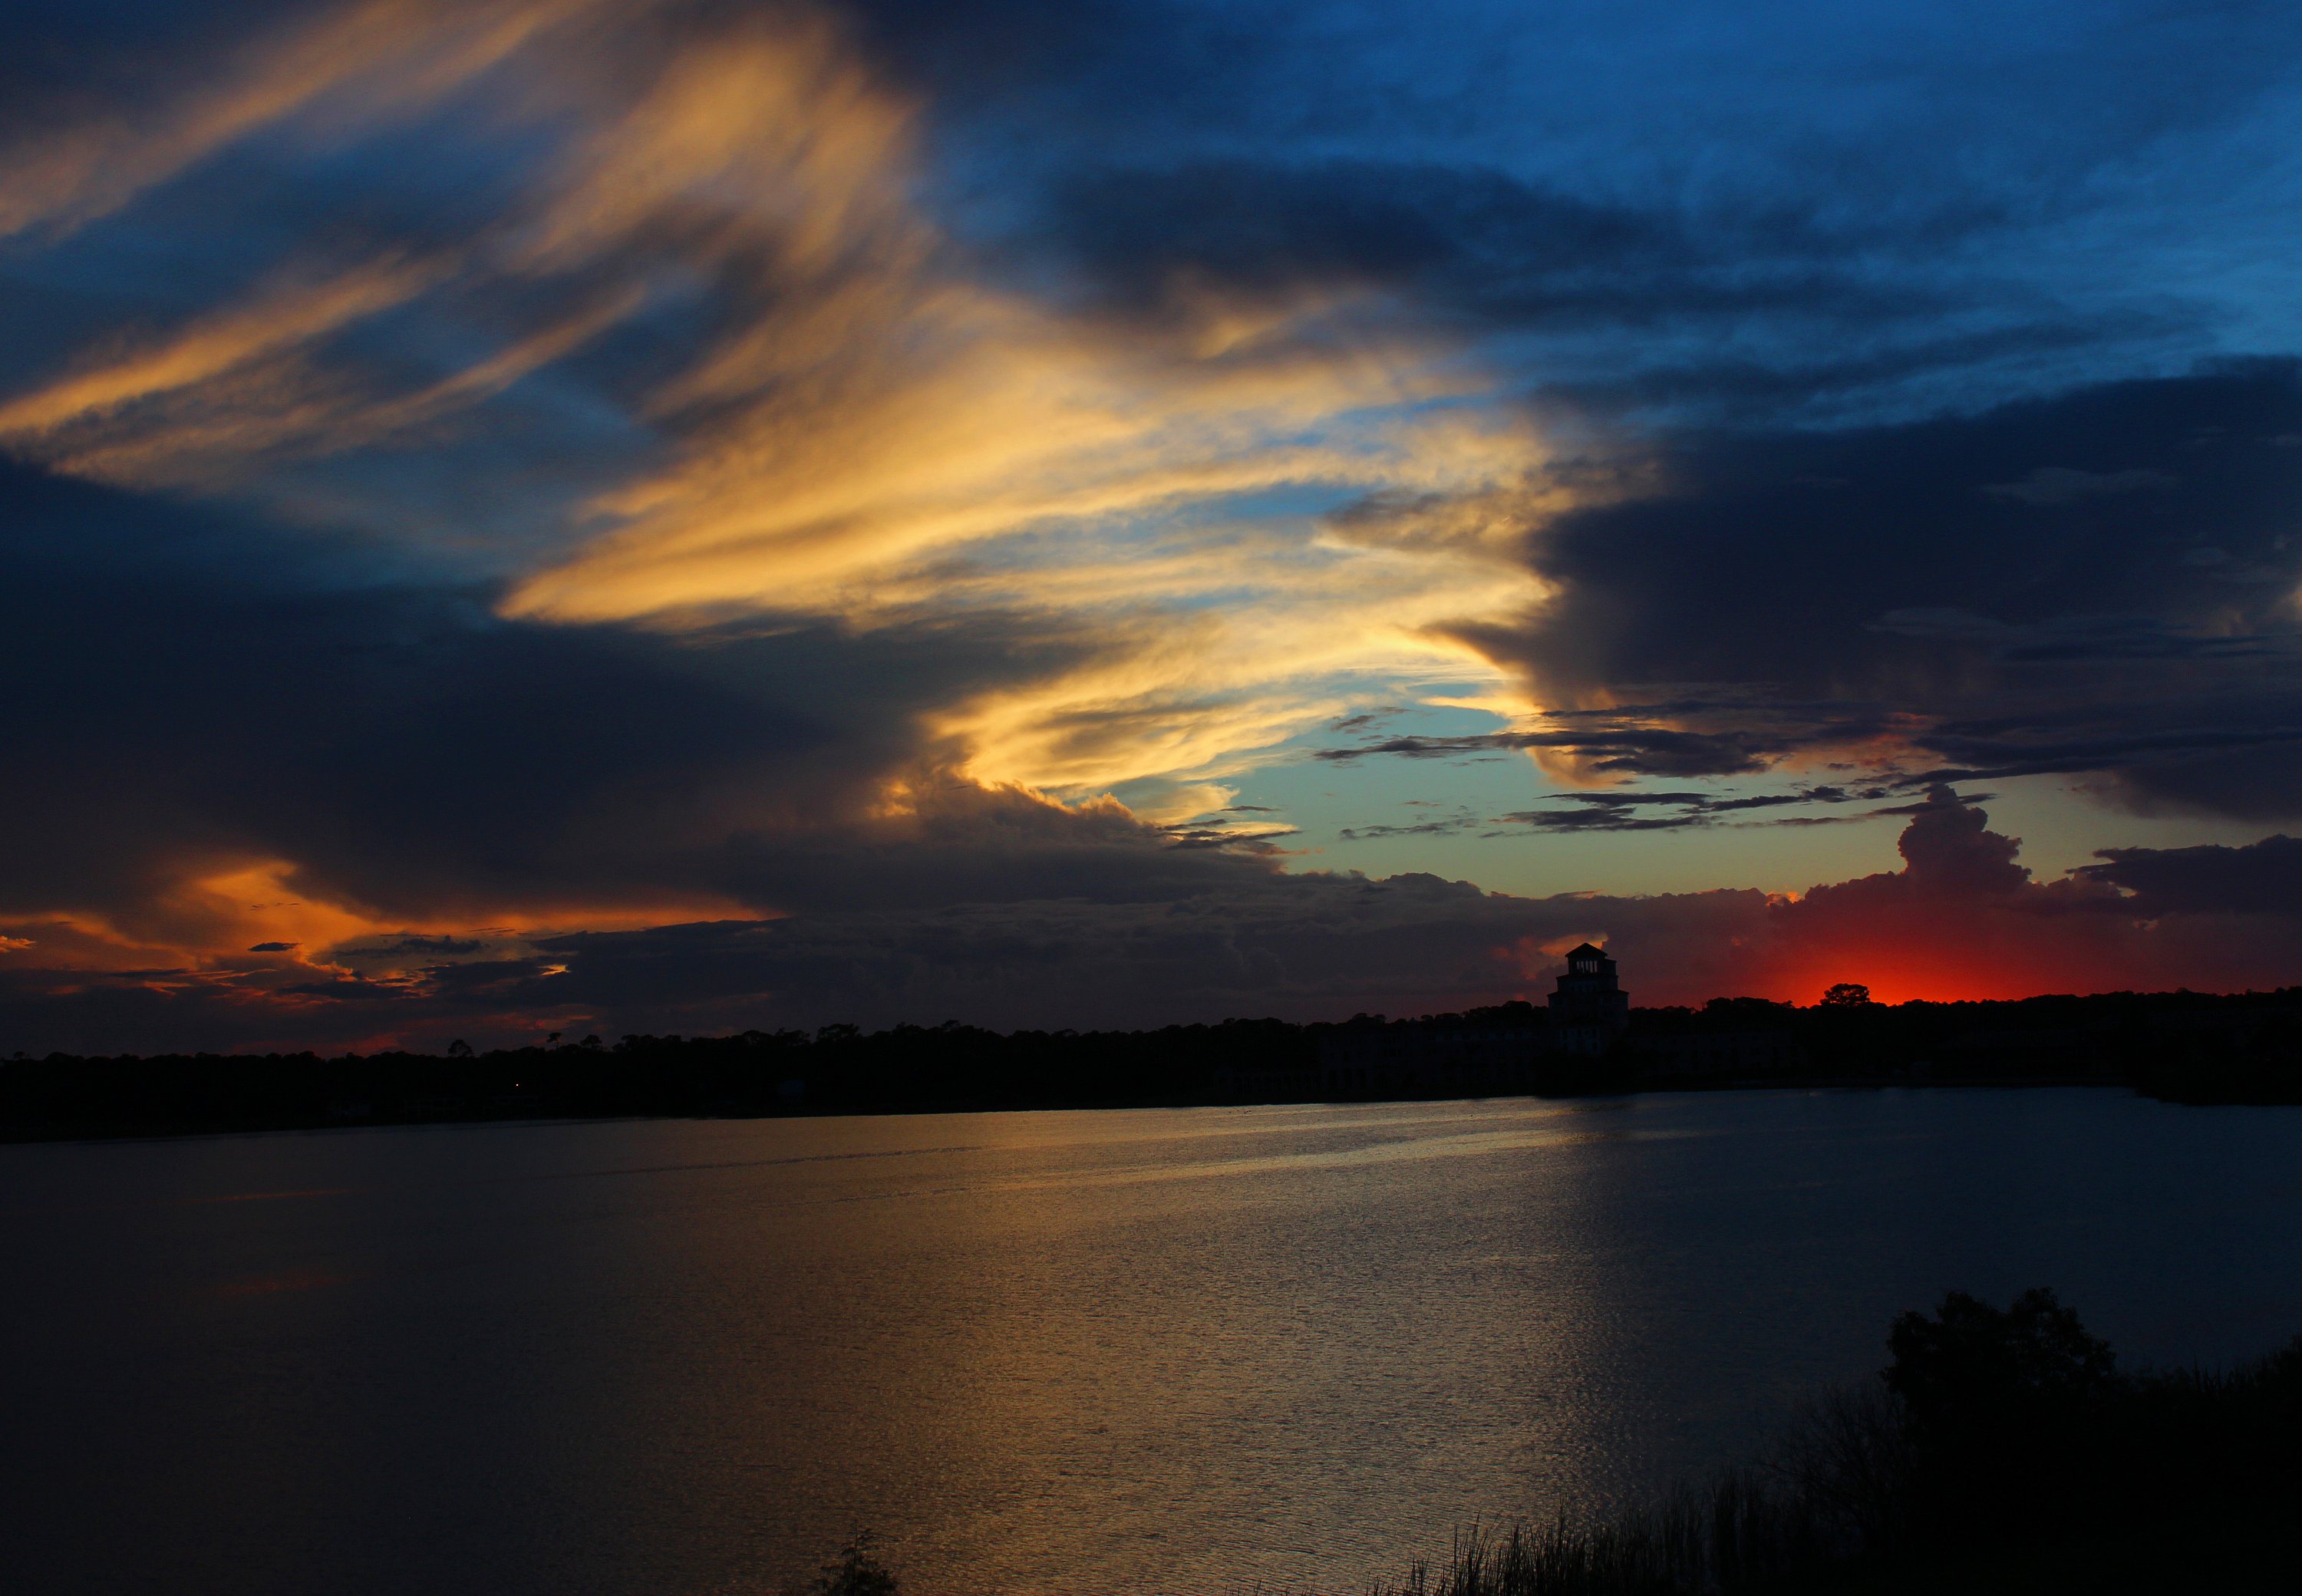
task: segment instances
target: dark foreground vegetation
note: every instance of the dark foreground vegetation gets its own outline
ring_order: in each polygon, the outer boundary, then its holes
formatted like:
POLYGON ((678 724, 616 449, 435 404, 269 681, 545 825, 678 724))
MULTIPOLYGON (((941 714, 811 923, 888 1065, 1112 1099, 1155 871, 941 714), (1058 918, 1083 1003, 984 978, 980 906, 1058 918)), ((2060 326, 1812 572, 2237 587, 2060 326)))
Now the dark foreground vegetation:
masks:
POLYGON ((1873 1385, 1840 1395, 1802 1417, 1767 1458, 1614 1518, 1462 1534, 1445 1567, 1417 1568, 1375 1596, 1791 1596, 1871 1592, 2264 1592, 2294 1588, 2296 1508, 2302 1506, 2302 1338, 2272 1357, 2231 1371, 2119 1373, 2112 1350, 2044 1289, 2027 1292, 2004 1311, 1954 1292, 1934 1315, 1904 1314, 1890 1335, 1891 1361, 1873 1385))
POLYGON ((517 1118, 821 1113, 1400 1099, 1804 1084, 2125 1084, 2165 1099, 2202 1103, 2302 1103, 2302 987, 2223 996, 2183 992, 2041 997, 2013 1002, 1874 1004, 1852 987, 1808 1008, 1745 998, 1632 1012, 1627 1029, 1590 1051, 1526 1002, 1406 1021, 1364 1015, 1333 1025, 1252 1019, 1137 1032, 996 1032, 954 1024, 864 1033, 851 1025, 710 1037, 627 1036, 609 1046, 595 1036, 475 1054, 458 1043, 443 1054, 49 1056, 0 1062, 0 1139, 517 1118))
MULTIPOLYGON (((1917 1596, 1947 1592, 2037 1596, 2272 1592, 2296 1589, 2298 1508, 2302 1508, 2302 1338, 2273 1357, 2228 1372, 2119 1372, 2111 1347, 2086 1332, 2075 1314, 2042 1289, 2023 1294, 2004 1311, 1953 1292, 1933 1315, 1907 1313, 1892 1327, 1889 1364, 1874 1382, 1818 1406, 1763 1459, 1616 1516, 1459 1533, 1449 1560, 1375 1586, 1371 1596, 1917 1596)), ((862 1538, 802 1590, 811 1596, 895 1596, 900 1583, 862 1538)))

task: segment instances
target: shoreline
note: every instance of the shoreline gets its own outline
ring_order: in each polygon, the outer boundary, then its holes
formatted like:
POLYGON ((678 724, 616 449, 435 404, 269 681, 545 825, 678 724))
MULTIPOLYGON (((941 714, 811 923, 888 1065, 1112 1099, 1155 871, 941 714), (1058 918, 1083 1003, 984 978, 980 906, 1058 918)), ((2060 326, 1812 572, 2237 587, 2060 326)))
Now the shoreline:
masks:
POLYGON ((1525 1001, 1399 1021, 1365 1013, 1338 1023, 1246 1019, 1131 1031, 994 1031, 952 1022, 865 1032, 853 1026, 700 1037, 627 1035, 610 1046, 596 1036, 480 1052, 458 1040, 442 1052, 203 1054, 98 1057, 55 1053, 0 1062, 0 1141, 83 1140, 374 1125, 630 1118, 771 1118, 853 1114, 1608 1096, 1639 1091, 2116 1085, 2175 1103, 2263 1105, 2302 1103, 2302 987, 2239 995, 2131 992, 1952 1004, 1831 1002, 1803 1008, 1752 998, 1716 999, 1701 1007, 1626 1010, 1597 1023, 1566 1022, 1525 1001))
POLYGON ((977 1114, 1354 1107, 1420 1104, 1512 1102, 1592 1104, 1646 1097, 1771 1093, 2088 1090, 2121 1091, 2177 1107, 2224 1108, 2298 1107, 2291 1102, 2191 1101, 2153 1095, 2131 1082, 2111 1078, 2038 1077, 1909 1079, 1889 1077, 1743 1080, 1571 1094, 1500 1092, 1339 1098, 1004 1102, 826 1105, 755 1113, 680 1111, 545 1114, 467 1114, 347 1121, 339 1119, 270 1122, 252 1121, 168 1124, 130 1122, 24 1127, 0 1123, 0 1147, 173 1141, 226 1137, 317 1135, 373 1131, 555 1126, 669 1121, 743 1121, 960 1116, 977 1114))

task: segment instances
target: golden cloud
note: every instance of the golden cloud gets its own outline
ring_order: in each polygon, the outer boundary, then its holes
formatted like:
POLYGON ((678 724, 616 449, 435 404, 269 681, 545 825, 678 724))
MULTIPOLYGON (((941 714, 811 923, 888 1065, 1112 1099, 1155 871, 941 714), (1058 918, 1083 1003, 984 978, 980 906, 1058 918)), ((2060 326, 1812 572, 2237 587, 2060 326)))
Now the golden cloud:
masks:
POLYGON ((337 124, 410 113, 468 83, 530 45, 546 29, 592 6, 589 0, 368 0, 256 41, 231 59, 212 64, 197 82, 147 107, 75 122, 0 153, 0 238, 36 231, 62 233, 101 218, 241 139, 293 118, 316 116, 337 124))
MULTIPOLYGON (((1330 296, 1236 306, 1199 290, 1184 325, 1154 332, 1071 313, 995 281, 920 209, 912 106, 878 81, 826 20, 798 11, 675 27, 665 6, 580 0, 451 5, 370 0, 255 46, 149 116, 71 128, 0 160, 0 231, 85 226, 232 143, 263 131, 407 120, 486 81, 475 127, 550 145, 505 211, 459 240, 406 241, 332 271, 288 263, 243 296, 157 336, 106 344, 44 385, 0 404, 0 443, 62 468, 112 479, 295 500, 278 462, 426 442, 452 412, 475 427, 507 390, 669 299, 708 306, 709 335, 661 347, 644 380, 599 379, 636 443, 620 481, 561 506, 558 544, 518 570, 502 605, 510 617, 678 628, 756 612, 834 618, 854 628, 964 610, 1051 618, 1100 643, 1044 679, 943 708, 935 721, 973 777, 1080 794, 1137 777, 1219 778, 1325 716, 1435 686, 1507 693, 1501 674, 1452 636, 1526 611, 1542 597, 1517 548, 1565 491, 1545 485, 1543 441, 1469 359, 1376 301, 1330 296), (384 314, 431 318, 469 358, 415 380, 347 352, 348 334, 384 314), (1329 513, 1367 499, 1421 508, 1385 517, 1329 513)), ((440 544, 485 539, 485 526, 399 531, 440 544)), ((463 497, 480 518, 501 492, 478 480, 463 497)))

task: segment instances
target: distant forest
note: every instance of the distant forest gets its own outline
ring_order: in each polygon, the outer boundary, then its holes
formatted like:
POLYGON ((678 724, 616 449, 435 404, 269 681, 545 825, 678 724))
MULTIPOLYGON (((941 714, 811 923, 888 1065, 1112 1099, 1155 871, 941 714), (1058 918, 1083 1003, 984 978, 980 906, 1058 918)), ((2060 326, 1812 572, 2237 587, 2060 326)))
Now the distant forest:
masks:
POLYGON ((441 1054, 378 1053, 14 1058, 0 1063, 0 1140, 533 1118, 743 1116, 1407 1099, 1798 1085, 2123 1084, 2160 1098, 2198 1103, 2302 1103, 2302 987, 2231 995, 2124 993, 1995 1002, 1871 1004, 1856 989, 1803 1009, 1751 998, 1716 999, 1701 1009, 1640 1009, 1597 1050, 1567 1051, 1541 1010, 1522 1001, 1454 1014, 1300 1025, 1266 1018, 1125 1032, 993 1031, 953 1023, 865 1032, 849 1025, 717 1037, 626 1035, 610 1045, 597 1036, 477 1053, 458 1043, 441 1054))

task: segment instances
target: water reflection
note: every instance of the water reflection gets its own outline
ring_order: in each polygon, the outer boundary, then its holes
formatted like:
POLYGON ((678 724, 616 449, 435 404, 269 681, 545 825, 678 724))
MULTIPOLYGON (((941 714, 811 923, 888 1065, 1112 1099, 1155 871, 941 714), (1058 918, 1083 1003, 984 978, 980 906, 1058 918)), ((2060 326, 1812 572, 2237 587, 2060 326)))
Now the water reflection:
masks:
POLYGON ((10 1504, 0 1550, 33 1591, 766 1592, 867 1522, 925 1592, 1193 1589, 1314 1577, 1345 1589, 1441 1542, 1455 1523, 1608 1499, 1743 1447, 1814 1385, 1871 1367, 1886 1317, 1953 1284, 1995 1295, 2048 1280, 2120 1346, 2164 1357, 2233 1356, 2302 1329, 2301 1113, 2178 1109, 2105 1093, 1721 1095, 1586 1105, 1531 1103, 441 1129, 0 1150, 0 1264, 13 1289, 0 1333, 10 1504))

